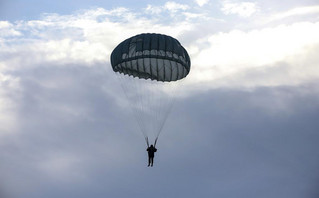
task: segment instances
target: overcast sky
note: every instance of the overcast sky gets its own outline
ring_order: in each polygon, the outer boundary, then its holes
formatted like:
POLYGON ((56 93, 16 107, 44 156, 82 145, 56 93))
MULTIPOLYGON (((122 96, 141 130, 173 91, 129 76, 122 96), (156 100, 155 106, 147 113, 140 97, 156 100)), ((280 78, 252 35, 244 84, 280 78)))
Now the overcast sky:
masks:
POLYGON ((0 198, 105 198, 146 197, 163 198, 192 197, 237 198, 319 198, 319 55, 319 3, 315 0, 271 0, 249 1, 223 0, 149 1, 99 0, 83 1, 0 0, 0 198), (179 40, 189 53, 192 62, 191 71, 183 83, 183 93, 176 100, 159 140, 154 166, 148 169, 144 138, 130 112, 121 102, 125 97, 118 80, 111 69, 110 54, 120 41, 143 32, 168 34, 179 40))

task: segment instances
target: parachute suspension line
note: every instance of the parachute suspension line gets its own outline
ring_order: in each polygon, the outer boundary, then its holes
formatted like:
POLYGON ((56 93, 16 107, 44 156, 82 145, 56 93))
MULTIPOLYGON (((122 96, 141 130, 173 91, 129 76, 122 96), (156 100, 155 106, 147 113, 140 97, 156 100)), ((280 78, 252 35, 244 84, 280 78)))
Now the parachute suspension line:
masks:
POLYGON ((161 91, 166 93, 161 93, 162 97, 163 96, 165 97, 160 98, 158 102, 159 106, 159 112, 160 112, 157 120, 158 126, 157 132, 156 132, 155 136, 156 140, 159 136, 163 128, 169 114, 172 108, 173 104, 175 100, 173 99, 176 98, 172 95, 175 93, 176 86, 175 82, 171 82, 170 84, 164 83, 161 91), (166 108, 162 108, 162 106, 166 106, 166 108), (170 90, 167 90, 168 89, 170 90))
MULTIPOLYGON (((165 109, 161 108, 161 116, 162 120, 159 120, 159 127, 158 131, 156 135, 156 142, 162 130, 167 119, 167 117, 170 112, 171 111, 173 102, 175 101, 174 98, 173 94, 175 94, 176 81, 175 83, 174 81, 169 83, 165 83, 164 82, 164 90, 161 90, 166 93, 164 94, 166 102, 165 100, 165 103, 169 106, 165 109), (169 91, 166 89, 170 89, 169 91), (166 87, 165 85, 166 84, 166 87)), ((172 61, 168 60, 167 62, 169 63, 170 67, 171 69, 172 67, 171 74, 173 69, 172 65, 172 61)), ((159 101, 162 103, 163 101, 164 100, 159 101)), ((164 66, 165 68, 165 63, 164 66)))
POLYGON ((146 121, 145 125, 147 125, 148 129, 149 135, 155 135, 158 129, 157 123, 155 119, 158 113, 158 108, 156 108, 156 99, 158 98, 156 95, 157 87, 156 87, 158 82, 150 80, 146 80, 145 82, 145 86, 141 86, 143 89, 143 93, 145 93, 145 95, 143 103, 145 106, 144 108, 148 107, 149 108, 145 109, 143 116, 144 116, 143 120, 146 121))
MULTIPOLYGON (((137 122, 144 137, 147 138, 147 134, 143 126, 143 123, 141 117, 140 112, 138 112, 137 108, 132 105, 136 105, 131 101, 137 101, 137 106, 140 110, 142 108, 139 108, 144 106, 139 103, 141 103, 141 99, 140 98, 136 99, 136 97, 134 100, 134 95, 131 95, 133 94, 128 91, 134 89, 135 89, 140 86, 136 86, 136 79, 130 76, 128 76, 118 73, 117 75, 119 78, 121 82, 121 86, 129 102, 129 104, 131 107, 132 115, 136 114, 138 116, 134 116, 137 121, 137 122), (125 82, 125 81, 129 81, 130 82, 125 82)), ((137 94, 137 96, 140 96, 140 94, 137 94)), ((138 83, 138 80, 137 81, 138 83)))
MULTIPOLYGON (((128 100, 129 104, 132 114, 135 118, 144 137, 147 144, 151 134, 153 140, 155 139, 156 143, 160 134, 163 128, 168 116, 172 109, 175 99, 174 94, 176 94, 175 90, 179 86, 177 86, 176 82, 164 82, 147 79, 147 80, 121 74, 118 74, 119 80, 120 79, 122 88, 128 100)), ((179 85, 183 79, 178 81, 179 85)))
MULTIPOLYGON (((165 109, 161 108, 161 117, 163 119, 158 121, 159 125, 159 127, 158 131, 156 135, 156 142, 163 128, 169 114, 172 108, 174 100, 175 97, 174 97, 176 85, 176 81, 175 83, 174 81, 169 83, 164 83, 164 90, 161 90, 166 93, 163 94, 165 97, 165 103, 169 106, 165 109), (167 90, 168 88, 169 90, 169 91, 167 90)), ((171 74, 172 76, 172 71, 173 69, 171 60, 168 60, 169 65, 172 70, 171 69, 171 74)), ((163 67, 165 67, 165 64, 163 64, 163 67)), ((163 102, 163 100, 159 101, 162 102, 163 102)))
MULTIPOLYGON (((157 98, 158 100, 156 102, 158 110, 158 114, 156 114, 156 122, 158 126, 157 125, 157 130, 155 136, 155 138, 156 140, 160 132, 161 128, 161 120, 164 119, 162 113, 164 108, 163 107, 164 100, 167 99, 159 96, 163 96, 162 93, 156 93, 158 94, 158 98, 157 98)), ((159 92, 161 92, 164 90, 160 90, 164 88, 165 88, 165 84, 163 81, 160 85, 159 83, 160 88, 159 87, 159 92)))
POLYGON ((139 85, 140 94, 139 92, 140 98, 141 112, 141 118, 144 122, 143 124, 145 128, 147 136, 149 134, 149 130, 150 130, 147 124, 148 124, 148 111, 147 107, 150 107, 151 104, 150 103, 149 94, 147 92, 148 86, 147 81, 149 80, 139 80, 139 85), (144 81, 145 81, 147 82, 143 82, 144 81), (144 85, 142 84, 144 83, 144 85))
POLYGON ((153 84, 152 87, 156 87, 152 90, 151 96, 152 94, 152 98, 151 101, 153 101, 153 106, 152 104, 153 110, 153 115, 152 124, 154 133, 154 139, 157 139, 165 122, 166 118, 162 116, 166 115, 163 113, 167 107, 167 98, 165 93, 163 96, 163 89, 166 88, 167 85, 168 84, 160 81, 153 81, 152 84, 153 84))
MULTIPOLYGON (((145 105, 145 97, 143 97, 144 89, 143 85, 142 87, 140 79, 136 78, 133 78, 131 83, 135 86, 133 90, 136 90, 137 92, 137 94, 136 94, 138 98, 134 100, 130 101, 133 103, 136 103, 137 105, 136 113, 138 118, 139 118, 140 122, 140 126, 144 136, 144 138, 145 136, 148 140, 147 129, 144 123, 145 117, 144 119, 145 105)), ((131 106, 134 107, 134 106, 135 105, 131 106)))
POLYGON ((156 146, 156 142, 157 144, 158 136, 155 140, 154 145, 155 148, 156 146))
POLYGON ((147 86, 143 86, 143 80, 137 79, 138 82, 137 87, 138 85, 137 90, 139 90, 138 96, 139 95, 140 112, 140 119, 142 120, 142 124, 145 131, 145 134, 147 138, 147 143, 149 147, 148 138, 148 131, 147 124, 144 122, 148 119, 144 117, 148 116, 146 114, 147 109, 146 108, 148 105, 149 107, 148 95, 145 96, 147 86))
POLYGON ((155 87, 155 89, 151 90, 153 92, 150 94, 152 98, 149 100, 153 101, 154 104, 151 105, 153 105, 152 112, 153 110, 152 116, 153 114, 153 117, 151 121, 152 122, 152 126, 153 134, 155 134, 156 133, 158 129, 157 130, 158 126, 157 125, 158 121, 157 123, 158 112, 158 108, 157 106, 159 97, 155 94, 159 94, 157 92, 157 88, 156 86, 161 82, 155 81, 151 81, 152 87, 155 87))
POLYGON ((185 78, 182 79, 181 79, 177 82, 178 81, 170 82, 169 84, 170 86, 165 87, 169 89, 170 90, 166 90, 166 93, 162 95, 166 95, 166 100, 167 107, 162 109, 165 111, 164 112, 162 116, 163 120, 161 120, 160 127, 157 134, 156 133, 156 138, 158 138, 161 132, 168 117, 176 101, 176 90, 180 87, 182 87, 185 81, 185 78))
POLYGON ((149 146, 149 144, 148 137, 145 138, 147 145, 148 148, 149 146))
POLYGON ((173 97, 171 97, 173 98, 169 100, 172 100, 168 102, 169 107, 165 110, 167 111, 163 111, 162 117, 164 118, 161 120, 160 119, 159 127, 158 131, 156 135, 156 142, 163 128, 169 114, 171 110, 173 105, 172 103, 175 101, 173 97))

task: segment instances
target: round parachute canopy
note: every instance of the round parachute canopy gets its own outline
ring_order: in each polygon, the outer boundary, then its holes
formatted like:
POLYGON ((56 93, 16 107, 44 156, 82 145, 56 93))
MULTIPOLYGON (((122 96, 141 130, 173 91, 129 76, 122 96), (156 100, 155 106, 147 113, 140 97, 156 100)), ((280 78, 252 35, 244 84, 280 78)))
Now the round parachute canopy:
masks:
POLYGON ((114 71, 122 74, 140 78, 141 79, 148 79, 165 82, 176 81, 186 77, 189 73, 191 64, 189 56, 187 52, 178 40, 166 35, 152 33, 147 33, 143 34, 140 34, 127 39, 120 43, 113 51, 111 55, 111 64, 114 71))

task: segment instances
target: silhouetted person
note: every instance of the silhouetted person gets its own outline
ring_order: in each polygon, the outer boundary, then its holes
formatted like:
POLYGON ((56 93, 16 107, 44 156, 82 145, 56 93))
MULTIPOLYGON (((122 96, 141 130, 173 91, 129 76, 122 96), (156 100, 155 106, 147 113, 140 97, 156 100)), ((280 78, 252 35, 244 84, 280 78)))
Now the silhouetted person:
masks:
POLYGON ((151 146, 147 148, 148 154, 148 166, 151 166, 149 165, 153 166, 154 157, 154 153, 158 150, 152 145, 151 146))

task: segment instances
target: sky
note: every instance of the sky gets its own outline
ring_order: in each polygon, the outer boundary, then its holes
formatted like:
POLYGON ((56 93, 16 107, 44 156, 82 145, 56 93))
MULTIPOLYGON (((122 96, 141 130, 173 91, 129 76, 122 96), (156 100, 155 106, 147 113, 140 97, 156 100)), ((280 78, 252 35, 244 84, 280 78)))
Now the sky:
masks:
POLYGON ((243 198, 251 197, 262 198, 319 198, 319 143, 319 55, 319 2, 314 0, 275 0, 246 1, 228 0, 142 1, 59 0, 51 1, 29 0, 0 0, 0 197, 7 198, 99 198, 148 197, 161 198, 190 197, 243 198), (147 167, 147 156, 144 138, 132 114, 125 104, 125 96, 118 79, 112 70, 110 62, 110 54, 117 44, 127 38, 145 32, 166 34, 178 39, 188 52, 191 59, 191 70, 179 91, 159 139, 153 167, 147 167))

